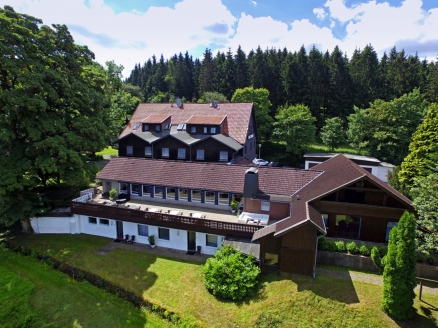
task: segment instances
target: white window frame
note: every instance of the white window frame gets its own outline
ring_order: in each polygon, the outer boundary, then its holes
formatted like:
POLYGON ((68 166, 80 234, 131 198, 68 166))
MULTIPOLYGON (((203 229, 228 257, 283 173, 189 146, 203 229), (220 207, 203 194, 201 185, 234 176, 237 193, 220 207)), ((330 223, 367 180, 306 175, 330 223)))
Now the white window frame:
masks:
POLYGON ((268 201, 262 201, 261 204, 261 210, 264 211, 269 211, 270 209, 270 202, 268 201))
POLYGON ((162 148, 162 157, 169 158, 169 148, 165 147, 167 148, 162 148))
POLYGON ((204 199, 205 203, 214 204, 215 204, 215 192, 213 191, 205 191, 204 194, 205 194, 204 199), (213 194, 213 200, 208 200, 207 198, 207 194, 208 194, 211 193, 213 194))
POLYGON ((185 159, 186 157, 186 149, 184 148, 178 148, 178 157, 176 158, 181 159, 185 159))
POLYGON ((170 229, 166 228, 163 228, 159 227, 158 230, 158 239, 161 240, 165 240, 170 241, 170 229), (162 230, 167 230, 168 232, 168 238, 161 238, 160 235, 160 231, 164 231, 162 230))
POLYGON ((133 146, 128 145, 127 147, 126 145, 126 155, 128 156, 133 155, 133 146))
POLYGON ((219 161, 228 161, 228 152, 226 151, 220 151, 219 161))
POLYGON ((146 146, 145 149, 145 156, 152 156, 152 147, 150 146, 146 146))
POLYGON ((149 229, 148 225, 138 224, 138 235, 141 236, 148 237, 149 235, 149 229), (146 230, 146 234, 141 230, 144 229, 146 230))
POLYGON ((218 236, 216 235, 206 234, 206 247, 212 247, 217 248, 218 246, 218 236), (209 243, 209 238, 215 239, 216 241, 217 242, 212 241, 211 242, 211 239, 209 243))
POLYGON ((196 160, 204 160, 205 158, 205 153, 204 149, 197 149, 196 158, 196 160), (201 155, 202 153, 202 157, 201 155))

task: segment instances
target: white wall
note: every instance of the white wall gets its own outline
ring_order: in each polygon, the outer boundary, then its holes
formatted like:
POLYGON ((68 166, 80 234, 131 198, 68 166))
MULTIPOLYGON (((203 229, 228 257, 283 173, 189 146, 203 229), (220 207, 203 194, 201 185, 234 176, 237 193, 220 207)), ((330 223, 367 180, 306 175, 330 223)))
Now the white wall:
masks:
POLYGON ((218 234, 217 239, 218 243, 217 247, 207 246, 206 245, 206 233, 197 232, 196 235, 196 242, 197 246, 201 246, 201 252, 202 254, 213 255, 221 246, 224 236, 219 236, 218 234))
POLYGON ((31 225, 35 233, 39 234, 40 233, 65 233, 63 234, 77 233, 75 223, 76 221, 74 217, 35 217, 31 219, 31 225))
POLYGON ((100 224, 100 222, 99 222, 101 218, 97 217, 97 224, 93 224, 89 223, 88 216, 82 215, 78 215, 80 222, 81 232, 84 233, 99 236, 110 238, 117 238, 116 224, 114 220, 109 219, 109 225, 100 224))

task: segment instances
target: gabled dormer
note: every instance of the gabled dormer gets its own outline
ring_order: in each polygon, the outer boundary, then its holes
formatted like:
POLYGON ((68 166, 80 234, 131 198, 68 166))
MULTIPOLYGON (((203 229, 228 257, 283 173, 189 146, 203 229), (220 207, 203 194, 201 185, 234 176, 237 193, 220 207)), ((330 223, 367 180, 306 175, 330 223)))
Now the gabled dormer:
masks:
POLYGON ((190 134, 196 135, 212 135, 224 133, 227 134, 228 132, 227 115, 217 115, 213 116, 191 116, 185 123, 186 127, 186 131, 190 134))
POLYGON ((142 120, 141 123, 141 128, 143 132, 152 132, 159 133, 165 130, 169 130, 171 126, 171 115, 149 115, 149 116, 142 120))

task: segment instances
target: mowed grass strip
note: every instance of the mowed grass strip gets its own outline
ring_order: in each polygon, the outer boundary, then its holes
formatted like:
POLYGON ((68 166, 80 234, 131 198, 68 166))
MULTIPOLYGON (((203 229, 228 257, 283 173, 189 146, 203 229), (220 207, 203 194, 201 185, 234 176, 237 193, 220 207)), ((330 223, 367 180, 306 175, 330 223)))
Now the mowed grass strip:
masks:
MULTIPOLYGON (((86 282, 76 282, 66 275, 52 269, 32 257, 24 257, 7 250, 0 250, 0 261, 1 265, 0 278, 2 282, 6 281, 7 285, 1 285, 11 292, 12 297, 9 301, 14 302, 18 299, 22 303, 20 307, 14 307, 18 311, 17 316, 26 316, 31 319, 30 324, 16 324, 14 317, 6 316, 1 318, 1 327, 132 327, 168 327, 169 324, 151 313, 135 308, 132 304, 93 286, 86 282), (25 288, 19 287, 26 283, 31 285, 25 288)), ((0 314, 4 310, 3 305, 0 314)))
POLYGON ((208 327, 400 327, 436 327, 438 319, 438 295, 422 294, 427 303, 415 301, 417 312, 415 319, 406 323, 394 321, 380 310, 380 305, 383 287, 376 285, 354 281, 320 276, 315 279, 296 275, 274 274, 263 277, 259 291, 254 297, 240 302, 234 302, 217 299, 206 291, 202 278, 201 265, 182 261, 158 257, 150 254, 122 249, 117 249, 105 256, 95 255, 94 251, 111 240, 108 239, 83 235, 34 235, 15 241, 21 244, 53 256, 95 273, 134 292, 148 300, 161 305, 182 315, 186 321, 199 323, 208 327), (80 244, 89 242, 92 247, 85 251, 86 246, 80 244))
POLYGON ((101 155, 101 156, 105 155, 116 156, 118 155, 118 150, 110 146, 104 149, 99 152, 96 152, 96 155, 101 155))

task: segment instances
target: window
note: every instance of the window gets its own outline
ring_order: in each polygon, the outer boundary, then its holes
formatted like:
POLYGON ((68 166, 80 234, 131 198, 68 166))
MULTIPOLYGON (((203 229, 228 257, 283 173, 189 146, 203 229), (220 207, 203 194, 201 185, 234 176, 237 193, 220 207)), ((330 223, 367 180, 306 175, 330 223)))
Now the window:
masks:
POLYGON ((205 193, 205 203, 213 203, 214 205, 215 201, 215 192, 207 191, 205 193))
POLYGON ((186 149, 182 148, 178 148, 178 159, 185 159, 186 157, 186 149))
POLYGON ((170 230, 165 228, 158 228, 158 238, 164 240, 170 240, 170 230))
POLYGON ((169 148, 162 148, 162 157, 167 157, 168 159, 169 155, 169 148))
POLYGON ((90 224, 97 224, 97 218, 93 217, 89 217, 88 220, 90 224))
POLYGON ((199 160, 204 160, 204 151, 203 149, 199 149, 197 150, 196 159, 199 160))
POLYGON ((143 185, 143 196, 146 196, 151 197, 152 187, 153 186, 147 185, 143 185))
POLYGON ((166 198, 169 199, 175 199, 176 192, 176 188, 168 187, 166 189, 166 198))
POLYGON ((398 224, 398 222, 391 221, 387 221, 386 229, 385 242, 388 242, 389 240, 390 230, 391 232, 392 228, 396 227, 398 224))
POLYGON ((210 129, 210 133, 213 134, 217 133, 216 132, 216 127, 211 127, 210 129))
POLYGON ((361 223, 361 217, 346 215, 336 215, 335 237, 348 238, 356 239, 359 238, 359 235, 361 223))
POLYGON ((138 224, 138 235, 143 236, 149 236, 148 231, 148 227, 149 226, 145 225, 138 224))
POLYGON ((126 155, 133 155, 133 146, 126 146, 126 155))
POLYGON ((152 156, 152 147, 148 146, 146 147, 145 148, 145 156, 152 156))
POLYGON ((261 204, 261 210, 264 211, 269 211, 270 209, 270 202, 262 201, 261 204))
POLYGON ((207 234, 206 237, 206 246, 213 247, 217 247, 218 245, 218 237, 215 235, 211 235, 207 234))
POLYGON ((107 219, 100 219, 100 223, 101 225, 105 225, 109 226, 109 220, 107 219))
POLYGON ((191 201, 194 202, 201 202, 201 191, 199 190, 192 190, 192 196, 191 201))
POLYGON ((126 183, 120 183, 119 186, 120 193, 127 193, 128 189, 128 184, 126 183))
POLYGON ((154 197, 157 198, 163 198, 163 187, 154 187, 154 197))
POLYGON ((219 160, 222 161, 228 161, 228 152, 226 151, 220 151, 220 156, 219 160))
POLYGON ((227 193, 219 193, 219 205, 229 205, 229 194, 227 193))
POLYGON ((273 265, 278 265, 278 254, 269 253, 265 253, 265 259, 264 263, 266 264, 273 265))
POLYGON ((204 127, 204 134, 207 134, 208 132, 208 128, 206 127, 204 127))
POLYGON ((140 185, 138 184, 132 184, 131 187, 131 194, 134 195, 139 195, 140 191, 140 185))
POLYGON ((196 128, 197 127, 193 126, 191 128, 191 133, 196 133, 196 128))
POLYGON ((179 200, 184 201, 188 201, 188 189, 179 189, 179 200))
POLYGON ((143 131, 149 131, 150 129, 149 124, 144 124, 143 127, 143 131))
POLYGON ((160 125, 156 125, 155 127, 155 131, 160 132, 161 130, 161 126, 160 125))

